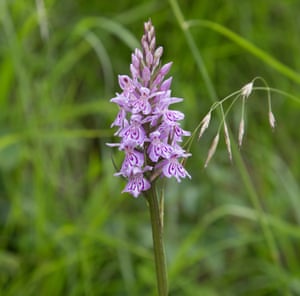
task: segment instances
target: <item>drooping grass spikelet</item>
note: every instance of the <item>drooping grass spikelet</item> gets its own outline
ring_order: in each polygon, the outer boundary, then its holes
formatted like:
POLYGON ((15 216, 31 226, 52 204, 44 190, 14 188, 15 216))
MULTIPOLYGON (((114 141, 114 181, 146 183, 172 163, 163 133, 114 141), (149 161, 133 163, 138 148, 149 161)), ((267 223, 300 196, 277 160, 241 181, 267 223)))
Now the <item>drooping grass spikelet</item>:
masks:
POLYGON ((243 87, 242 86, 241 92, 242 96, 246 98, 248 98, 252 92, 253 86, 253 81, 251 81, 251 82, 247 84, 243 87))
POLYGON ((210 110, 203 119, 201 123, 201 128, 199 133, 198 140, 201 138, 205 131, 208 127, 211 119, 211 112, 210 110))
POLYGON ((216 110, 219 106, 222 118, 218 129, 217 134, 214 139, 209 150, 206 161, 204 166, 206 167, 214 154, 219 140, 219 135, 223 124, 224 132, 224 136, 227 150, 230 161, 232 161, 232 151, 230 135, 229 130, 227 123, 227 117, 233 106, 236 102, 242 100, 241 113, 241 118, 239 123, 238 136, 238 146, 241 147, 242 146, 245 133, 245 112, 246 104, 247 100, 252 93, 254 89, 262 89, 267 90, 268 94, 268 117, 270 126, 274 129, 276 124, 275 116, 272 111, 270 89, 264 79, 260 77, 255 77, 252 81, 246 84, 241 88, 217 102, 213 103, 209 111, 200 122, 195 131, 200 130, 198 137, 198 141, 202 137, 204 133, 208 128, 211 120, 212 112, 216 110), (254 82, 257 80, 261 80, 266 86, 266 88, 254 88, 254 82), (232 101, 226 109, 223 109, 225 102, 232 98, 234 99, 232 101))
POLYGON ((206 160, 205 163, 204 167, 206 168, 208 164, 215 152, 219 141, 219 131, 216 136, 214 138, 210 148, 208 152, 208 155, 206 160))
POLYGON ((272 129, 274 129, 276 124, 275 116, 274 115, 272 111, 271 99, 270 90, 266 82, 264 80, 262 81, 266 84, 268 91, 268 108, 269 110, 268 115, 269 119, 269 123, 272 129))
POLYGON ((273 113, 270 109, 269 111, 269 122, 272 129, 274 129, 276 124, 276 121, 273 113))
POLYGON ((229 135, 228 126, 227 128, 227 124, 224 120, 224 133, 225 141, 228 153, 228 155, 231 162, 232 160, 232 154, 231 147, 231 143, 229 135))
POLYGON ((242 117, 239 125, 239 129, 238 140, 239 147, 243 146, 242 145, 244 133, 244 118, 242 117))
POLYGON ((251 92, 250 87, 251 87, 251 83, 250 83, 243 87, 247 89, 247 93, 242 97, 242 105, 241 120, 239 125, 238 142, 240 148, 242 146, 243 138, 245 130, 244 116, 245 112, 245 100, 250 93, 248 92, 251 92))

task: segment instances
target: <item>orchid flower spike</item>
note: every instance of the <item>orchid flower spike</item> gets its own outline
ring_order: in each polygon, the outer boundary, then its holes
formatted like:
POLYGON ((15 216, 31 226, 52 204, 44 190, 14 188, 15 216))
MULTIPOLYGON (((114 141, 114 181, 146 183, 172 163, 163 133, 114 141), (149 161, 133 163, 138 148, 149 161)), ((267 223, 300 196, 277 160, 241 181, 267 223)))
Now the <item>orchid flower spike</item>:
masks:
POLYGON ((184 118, 184 114, 179 111, 169 109, 171 104, 182 101, 182 99, 171 96, 171 88, 172 77, 166 78, 172 64, 171 62, 161 66, 160 59, 163 53, 163 46, 156 47, 156 42, 155 29, 150 20, 144 24, 144 33, 141 39, 141 43, 142 49, 135 49, 130 66, 131 76, 123 75, 119 75, 119 85, 122 91, 110 100, 119 106, 119 111, 117 116, 112 125, 118 127, 116 134, 120 139, 120 143, 111 146, 117 146, 125 155, 123 163, 119 172, 114 175, 121 175, 128 181, 123 192, 128 192, 136 198, 143 192, 149 190, 154 179, 158 176, 170 178, 175 177, 179 183, 183 177, 191 177, 183 166, 181 160, 190 156, 180 145, 183 136, 189 136, 190 132, 183 130, 180 125, 180 121, 184 118))

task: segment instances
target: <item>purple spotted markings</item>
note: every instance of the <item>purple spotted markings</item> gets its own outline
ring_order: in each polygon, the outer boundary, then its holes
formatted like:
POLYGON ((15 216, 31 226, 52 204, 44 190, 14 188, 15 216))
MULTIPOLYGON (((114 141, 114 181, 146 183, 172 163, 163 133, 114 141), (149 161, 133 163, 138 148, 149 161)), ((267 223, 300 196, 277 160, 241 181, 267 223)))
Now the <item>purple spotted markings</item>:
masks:
POLYGON ((144 34, 141 40, 142 50, 136 49, 132 56, 132 61, 130 65, 131 77, 124 75, 119 75, 118 80, 122 92, 117 94, 110 101, 118 105, 119 111, 111 127, 116 127, 119 129, 114 134, 120 138, 120 143, 107 144, 112 147, 118 147, 120 151, 126 153, 120 171, 114 175, 123 177, 127 180, 127 184, 122 192, 127 192, 137 197, 143 192, 151 189, 151 184, 158 176, 170 178, 174 176, 179 183, 185 177, 192 178, 182 164, 182 160, 190 156, 180 145, 183 136, 190 136, 190 132, 183 130, 180 125, 180 121, 184 119, 184 114, 179 111, 169 109, 169 105, 180 102, 184 99, 171 96, 171 89, 172 77, 165 78, 171 67, 172 62, 160 66, 160 59, 164 49, 160 46, 156 48, 156 43, 155 30, 150 20, 144 24, 144 34))

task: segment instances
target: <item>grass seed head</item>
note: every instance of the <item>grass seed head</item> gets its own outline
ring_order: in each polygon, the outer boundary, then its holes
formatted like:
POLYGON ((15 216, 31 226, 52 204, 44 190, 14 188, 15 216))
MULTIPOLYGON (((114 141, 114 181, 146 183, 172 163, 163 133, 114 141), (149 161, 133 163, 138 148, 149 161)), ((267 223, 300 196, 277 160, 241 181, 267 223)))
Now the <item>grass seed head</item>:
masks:
POLYGON ((276 123, 276 121, 274 115, 270 109, 269 114, 269 121, 270 125, 274 130, 276 123))
POLYGON ((239 147, 243 146, 242 145, 244 133, 244 118, 242 118, 240 122, 239 129, 238 139, 239 147))
POLYGON ((224 122, 224 131, 225 141, 228 153, 228 155, 231 162, 232 160, 232 154, 231 147, 231 143, 229 135, 228 128, 226 122, 224 122))
POLYGON ((213 140, 213 141, 209 150, 208 153, 207 159, 206 159, 204 167, 206 168, 208 164, 215 152, 219 141, 219 133, 217 133, 217 134, 213 140))
POLYGON ((209 112, 203 119, 201 123, 201 128, 199 133, 198 140, 201 138, 205 131, 208 127, 210 122, 211 116, 211 112, 209 112))
POLYGON ((252 92, 253 88, 253 81, 247 84, 243 87, 242 86, 241 93, 245 98, 248 98, 252 92))

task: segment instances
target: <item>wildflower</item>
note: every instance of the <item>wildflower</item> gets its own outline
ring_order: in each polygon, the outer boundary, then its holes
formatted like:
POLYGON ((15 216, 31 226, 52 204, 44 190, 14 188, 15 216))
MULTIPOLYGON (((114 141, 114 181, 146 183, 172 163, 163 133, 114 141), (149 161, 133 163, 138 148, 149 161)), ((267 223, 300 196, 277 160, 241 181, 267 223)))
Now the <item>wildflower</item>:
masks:
POLYGON ((139 168, 135 168, 132 172, 128 177, 128 182, 126 186, 122 192, 126 192, 130 193, 135 197, 139 197, 137 196, 141 193, 140 192, 148 190, 151 186, 149 181, 145 178, 143 174, 147 169, 142 170, 139 168))
POLYGON ((134 146, 143 146, 144 143, 146 138, 146 133, 142 125, 142 116, 140 115, 133 114, 131 117, 130 124, 125 127, 121 132, 120 130, 120 135, 123 139, 122 140, 123 143, 129 143, 134 146))
POLYGON ((171 146, 166 143, 162 142, 162 140, 160 138, 161 133, 157 130, 150 134, 150 143, 147 150, 148 155, 152 162, 157 162, 160 157, 165 158, 165 159, 169 158, 171 153, 172 153, 173 149, 171 146))
POLYGON ((165 78, 172 66, 172 62, 160 66, 160 60, 164 48, 160 46, 156 48, 156 43, 155 30, 150 20, 144 24, 144 34, 141 40, 142 50, 136 48, 131 57, 131 62, 130 67, 131 77, 126 75, 118 75, 118 81, 122 92, 110 100, 113 103, 117 104, 119 108, 118 115, 110 127, 119 127, 115 135, 121 138, 120 143, 108 144, 111 147, 117 147, 126 154, 122 165, 120 171, 115 174, 117 176, 122 176, 128 180, 123 192, 131 193, 134 197, 138 197, 142 192, 150 189, 152 181, 158 176, 170 178, 175 177, 179 183, 183 177, 191 177, 183 166, 181 160, 191 156, 180 145, 184 136, 189 136, 190 132, 183 130, 180 126, 180 121, 184 119, 184 114, 179 111, 169 109, 170 105, 181 102, 183 98, 171 97, 171 89, 172 77, 165 78))
POLYGON ((120 172, 124 177, 128 177, 135 168, 140 168, 143 166, 144 162, 144 154, 141 152, 137 151, 134 147, 127 144, 128 145, 124 145, 124 148, 121 149, 125 151, 125 158, 122 165, 120 172))
POLYGON ((185 169, 181 163, 179 163, 178 158, 179 156, 184 157, 190 156, 190 154, 184 154, 184 152, 180 152, 179 154, 175 153, 169 158, 165 159, 156 166, 156 168, 161 168, 164 176, 169 178, 173 176, 177 179, 178 182, 181 182, 180 178, 185 178, 186 176, 190 178, 192 178, 191 177, 185 169))

